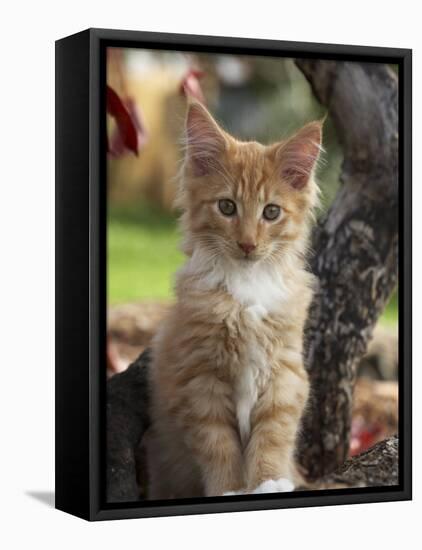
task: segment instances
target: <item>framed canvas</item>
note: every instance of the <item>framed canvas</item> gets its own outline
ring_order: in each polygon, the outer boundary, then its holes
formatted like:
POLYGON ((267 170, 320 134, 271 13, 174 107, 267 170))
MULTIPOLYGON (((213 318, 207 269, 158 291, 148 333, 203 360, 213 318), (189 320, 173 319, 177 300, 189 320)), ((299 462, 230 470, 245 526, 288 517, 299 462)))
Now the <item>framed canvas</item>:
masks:
POLYGON ((97 29, 90 29, 56 42, 56 508, 85 519, 96 520, 406 500, 411 496, 411 50, 97 29))

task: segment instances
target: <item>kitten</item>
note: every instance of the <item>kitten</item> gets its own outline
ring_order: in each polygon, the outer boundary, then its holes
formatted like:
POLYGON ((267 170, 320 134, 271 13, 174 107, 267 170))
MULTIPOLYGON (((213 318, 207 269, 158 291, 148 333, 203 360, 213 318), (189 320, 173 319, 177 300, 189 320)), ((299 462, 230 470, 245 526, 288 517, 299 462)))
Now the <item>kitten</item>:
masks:
POLYGON ((295 441, 309 391, 308 379, 302 360, 303 328, 312 294, 313 277, 305 269, 305 256, 312 213, 317 201, 318 191, 313 175, 321 147, 321 122, 311 122, 289 139, 269 146, 253 142, 240 142, 221 129, 201 103, 190 102, 186 120, 187 150, 178 202, 183 212, 181 222, 184 235, 183 249, 188 258, 176 279, 177 302, 155 337, 152 348, 153 358, 150 374, 152 425, 149 444, 150 499, 158 499, 248 493, 292 491, 297 475, 294 464, 295 441))

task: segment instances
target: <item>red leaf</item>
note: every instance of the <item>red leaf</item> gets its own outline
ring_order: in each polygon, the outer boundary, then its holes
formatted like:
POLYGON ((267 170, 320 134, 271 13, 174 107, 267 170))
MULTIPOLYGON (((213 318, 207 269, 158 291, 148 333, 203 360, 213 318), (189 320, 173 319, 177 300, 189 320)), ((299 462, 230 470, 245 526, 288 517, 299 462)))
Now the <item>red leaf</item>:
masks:
POLYGON ((357 417, 352 420, 352 424, 350 446, 350 455, 353 456, 362 453, 378 442, 383 431, 381 426, 377 423, 367 423, 362 417, 357 417))
MULTIPOLYGON (((115 119, 121 141, 125 148, 131 151, 137 156, 139 147, 138 140, 138 133, 133 119, 130 113, 116 92, 109 86, 107 86, 107 112, 115 119)), ((122 151, 113 151, 113 144, 109 144, 109 149, 111 153, 118 154, 122 151)))

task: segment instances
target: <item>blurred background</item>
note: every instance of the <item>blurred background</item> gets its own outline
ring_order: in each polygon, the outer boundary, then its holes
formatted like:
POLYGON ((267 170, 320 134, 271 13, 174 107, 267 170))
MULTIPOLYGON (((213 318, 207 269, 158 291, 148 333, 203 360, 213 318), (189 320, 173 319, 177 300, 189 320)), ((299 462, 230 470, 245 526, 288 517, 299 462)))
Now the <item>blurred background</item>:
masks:
MULTIPOLYGON (((326 113, 314 98, 308 83, 292 59, 132 49, 109 48, 107 54, 108 212, 107 243, 108 355, 108 374, 112 375, 124 369, 148 345, 156 327, 171 302, 173 275, 184 260, 178 248, 177 214, 172 207, 181 155, 181 145, 187 95, 192 95, 204 103, 225 129, 236 137, 269 143, 286 137, 307 122, 324 117, 326 113)), ((352 437, 351 452, 357 452, 397 430, 397 326, 398 322, 397 295, 394 293, 377 327, 367 355, 360 366, 354 421, 356 437, 352 437)), ((324 129, 324 155, 317 174, 323 195, 319 217, 328 209, 338 189, 342 157, 342 151, 328 113, 324 129)))

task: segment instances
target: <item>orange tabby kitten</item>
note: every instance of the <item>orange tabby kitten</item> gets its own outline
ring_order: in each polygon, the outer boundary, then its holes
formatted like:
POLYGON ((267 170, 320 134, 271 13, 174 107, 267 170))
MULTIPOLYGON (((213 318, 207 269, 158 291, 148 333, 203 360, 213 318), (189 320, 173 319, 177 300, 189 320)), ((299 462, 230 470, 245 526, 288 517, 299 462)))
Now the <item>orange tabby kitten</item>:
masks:
POLYGON ((152 417, 149 451, 150 495, 151 499, 292 491, 297 477, 294 464, 295 441, 309 390, 308 378, 302 360, 303 328, 312 294, 313 276, 306 271, 304 258, 313 209, 319 192, 312 176, 321 146, 321 122, 311 122, 289 139, 270 146, 238 141, 221 129, 201 104, 193 102, 189 105, 186 123, 187 150, 178 204, 182 207, 183 248, 188 258, 176 279, 177 302, 153 341, 153 363, 150 373, 152 417))

